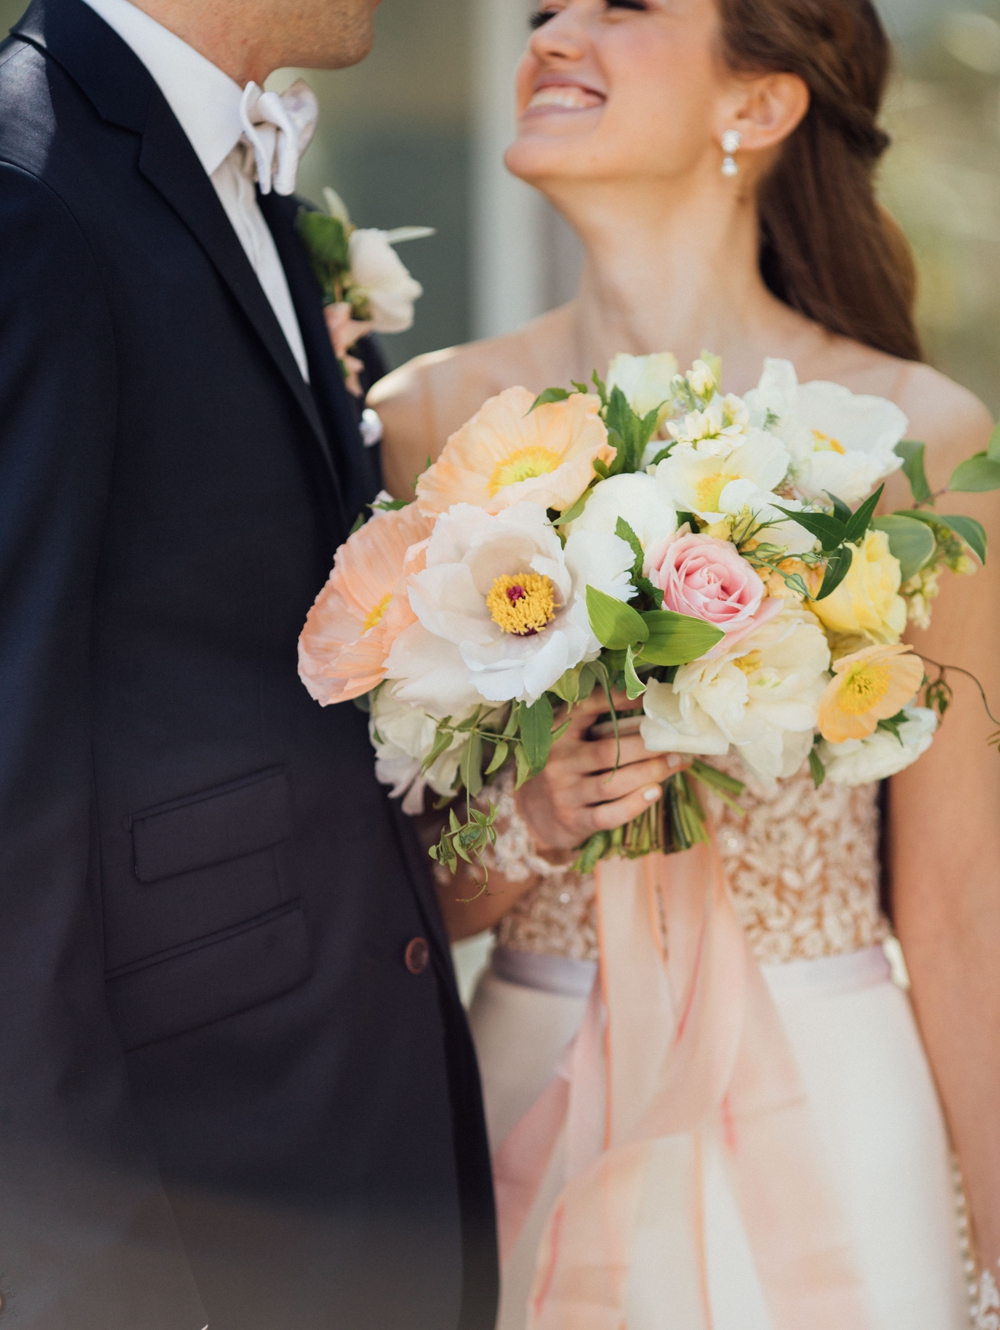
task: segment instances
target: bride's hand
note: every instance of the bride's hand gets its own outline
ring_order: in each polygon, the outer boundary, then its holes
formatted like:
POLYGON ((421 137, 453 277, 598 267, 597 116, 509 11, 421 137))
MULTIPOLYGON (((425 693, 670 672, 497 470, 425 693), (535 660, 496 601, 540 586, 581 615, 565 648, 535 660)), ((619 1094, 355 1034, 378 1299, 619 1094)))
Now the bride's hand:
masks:
MULTIPOLYGON (((516 796, 519 812, 531 832, 539 852, 576 849, 597 831, 610 831, 638 817, 662 796, 662 782, 689 764, 689 759, 673 755, 649 754, 638 733, 622 733, 616 769, 616 737, 588 738, 588 733, 599 716, 608 712, 607 698, 598 688, 589 699, 573 708, 570 728, 552 748, 546 768, 523 786, 516 796)), ((619 711, 637 708, 622 694, 614 698, 619 711)))

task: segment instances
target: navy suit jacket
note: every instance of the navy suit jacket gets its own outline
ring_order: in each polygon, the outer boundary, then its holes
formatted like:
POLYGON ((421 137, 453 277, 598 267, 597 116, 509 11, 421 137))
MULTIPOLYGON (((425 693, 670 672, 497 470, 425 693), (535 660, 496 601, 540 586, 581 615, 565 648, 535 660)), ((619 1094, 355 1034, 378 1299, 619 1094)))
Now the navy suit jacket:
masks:
POLYGON ((312 382, 307 386, 211 184, 160 91, 128 46, 81 0, 37 0, 0 50, 0 1288, 4 1313, 28 1330, 485 1330, 489 1330, 497 1293, 492 1200, 477 1073, 424 854, 375 777, 364 716, 350 704, 319 709, 296 676, 296 637, 347 529, 378 483, 326 335, 318 290, 294 230, 295 200, 263 198, 303 331, 312 382), (403 959, 412 938, 429 941, 431 965, 414 975, 403 959))

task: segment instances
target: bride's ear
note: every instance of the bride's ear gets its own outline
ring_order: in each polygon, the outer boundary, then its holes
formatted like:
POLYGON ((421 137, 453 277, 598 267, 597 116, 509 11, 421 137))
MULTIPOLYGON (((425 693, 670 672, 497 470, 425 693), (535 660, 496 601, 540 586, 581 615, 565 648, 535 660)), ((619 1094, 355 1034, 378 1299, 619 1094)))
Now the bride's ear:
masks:
POLYGON ((726 130, 737 130, 741 136, 741 147, 744 152, 762 151, 777 147, 792 134, 807 114, 810 103, 810 92, 804 80, 794 73, 771 73, 740 81, 737 93, 731 100, 720 134, 726 130))

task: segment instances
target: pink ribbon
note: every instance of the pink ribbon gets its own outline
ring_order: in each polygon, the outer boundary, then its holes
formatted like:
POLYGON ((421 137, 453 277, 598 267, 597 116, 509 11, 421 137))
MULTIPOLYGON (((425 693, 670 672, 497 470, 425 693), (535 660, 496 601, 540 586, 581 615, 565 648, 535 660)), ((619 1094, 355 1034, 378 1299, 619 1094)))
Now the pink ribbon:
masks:
POLYGON ((727 1167, 775 1330, 870 1330, 863 1289, 794 1058, 773 999, 750 949, 729 895, 713 834, 712 843, 679 855, 602 862, 596 876, 601 965, 583 1025, 553 1081, 501 1145, 494 1158, 502 1257, 509 1254, 525 1224, 561 1133, 567 1133, 567 1183, 548 1221, 540 1248, 529 1308, 528 1330, 623 1330, 630 1280, 645 1277, 633 1258, 637 1240, 656 1245, 656 1282, 670 1302, 673 1324, 694 1330, 710 1330, 701 1167, 702 1132, 721 1128, 727 1167))

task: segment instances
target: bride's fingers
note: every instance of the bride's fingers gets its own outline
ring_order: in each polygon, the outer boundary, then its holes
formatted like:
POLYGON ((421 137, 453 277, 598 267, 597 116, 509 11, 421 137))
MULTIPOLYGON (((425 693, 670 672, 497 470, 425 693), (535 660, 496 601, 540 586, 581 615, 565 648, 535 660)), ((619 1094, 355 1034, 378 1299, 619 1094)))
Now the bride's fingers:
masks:
POLYGON ((592 774, 611 771, 616 767, 621 768, 645 759, 651 756, 639 734, 621 735, 619 742, 613 737, 583 742, 563 755, 568 768, 580 774, 592 774))
POLYGON ((579 783, 578 792, 581 802, 590 806, 602 803, 612 803, 655 785, 662 784, 676 770, 665 756, 652 757, 647 754, 646 759, 621 768, 616 772, 587 777, 579 783))
POLYGON ((579 822, 581 840, 598 831, 611 831, 640 816, 662 798, 662 785, 653 784, 626 797, 611 802, 599 804, 583 810, 579 822))

